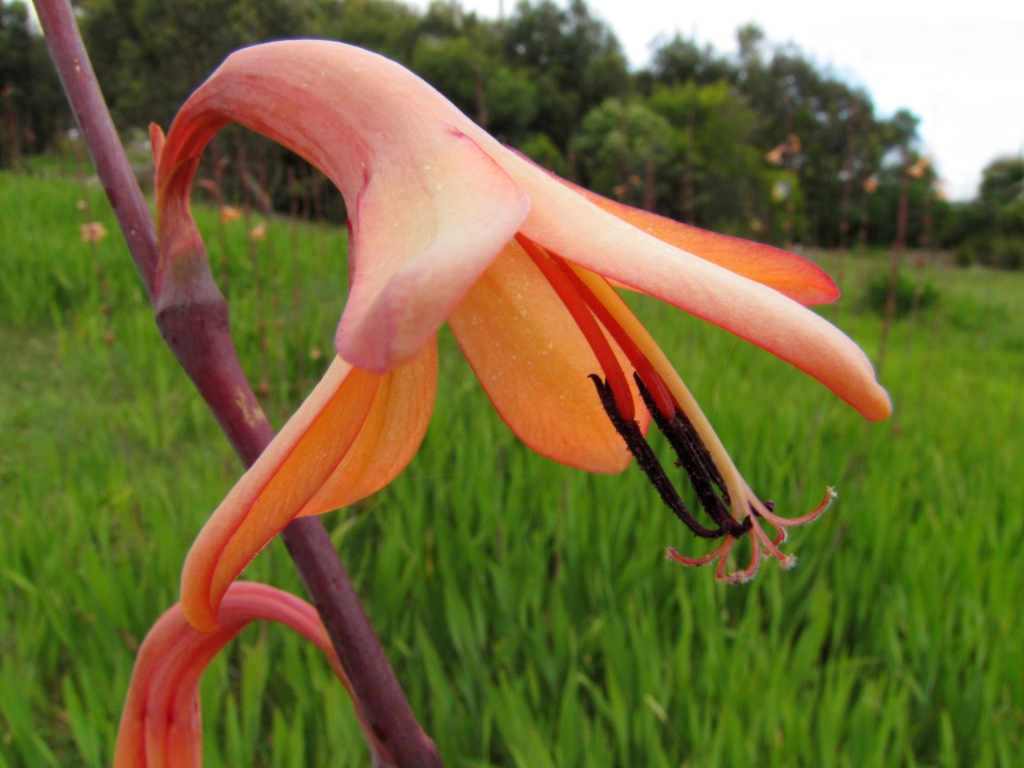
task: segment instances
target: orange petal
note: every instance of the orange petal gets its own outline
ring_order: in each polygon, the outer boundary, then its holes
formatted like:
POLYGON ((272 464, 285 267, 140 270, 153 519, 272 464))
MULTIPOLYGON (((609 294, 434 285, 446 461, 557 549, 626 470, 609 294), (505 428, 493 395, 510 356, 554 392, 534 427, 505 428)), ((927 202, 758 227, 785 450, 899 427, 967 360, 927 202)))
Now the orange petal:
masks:
MULTIPOLYGON (((518 244, 512 240, 449 317, 449 326, 499 414, 521 440, 535 451, 554 460, 589 471, 611 473, 623 470, 631 460, 625 445, 604 412, 588 374, 601 372, 598 361, 575 322, 543 275, 518 244)), ((634 392, 637 417, 645 431, 650 418, 638 395, 634 392)), ((624 370, 630 370, 629 363, 612 342, 624 370)))
MULTIPOLYGON (((187 204, 192 177, 202 149, 215 132, 229 122, 238 122, 279 142, 321 169, 341 190, 352 219, 352 288, 335 340, 340 355, 357 366, 380 373, 415 356, 515 232, 529 211, 529 199, 504 171, 464 133, 472 124, 444 97, 403 67, 375 54, 340 43, 304 40, 256 45, 236 52, 186 101, 167 135, 157 171, 158 228, 161 251, 158 288, 178 281, 165 279, 179 261, 189 266, 203 250, 187 204)), ((180 267, 186 275, 200 266, 180 267)))
MULTIPOLYGON (((258 552, 328 486, 334 488, 345 485, 371 492, 389 480, 405 466, 401 458, 410 457, 422 440, 432 404, 436 377, 436 343, 431 342, 414 360, 382 376, 356 368, 337 357, 325 376, 255 463, 238 482, 205 525, 190 550, 182 573, 182 603, 186 616, 199 630, 214 631, 217 606, 226 589, 258 552), (368 422, 371 442, 389 439, 396 453, 392 460, 344 461, 359 441, 368 422), (420 413, 398 437, 392 421, 378 412, 397 407, 400 414, 420 413), (402 396, 419 399, 416 404, 400 402, 402 396)), ((321 498, 318 503, 321 512, 332 508, 321 498)), ((350 503, 360 497, 349 494, 340 497, 350 503)))
POLYGON ((413 457, 429 425, 433 409, 437 382, 436 339, 432 338, 426 350, 412 363, 382 377, 372 406, 355 441, 337 468, 314 496, 301 510, 300 516, 318 514, 348 505, 381 489, 399 474, 413 457))
POLYGON ((829 303, 839 299, 839 290, 827 273, 812 262, 779 248, 698 228, 652 213, 621 204, 552 175, 560 183, 576 192, 603 210, 660 240, 771 288, 806 306, 829 303))
MULTIPOLYGON (((219 630, 209 633, 199 632, 189 624, 179 603, 163 614, 147 635, 137 655, 118 731, 113 768, 199 768, 202 764, 202 730, 198 683, 208 664, 230 640, 252 621, 271 620, 285 624, 316 644, 326 655, 335 673, 351 696, 351 686, 313 606, 294 596, 262 584, 241 582, 232 585, 224 597, 217 615, 219 630)), ((387 755, 364 721, 358 702, 354 701, 362 728, 372 752, 387 755)))

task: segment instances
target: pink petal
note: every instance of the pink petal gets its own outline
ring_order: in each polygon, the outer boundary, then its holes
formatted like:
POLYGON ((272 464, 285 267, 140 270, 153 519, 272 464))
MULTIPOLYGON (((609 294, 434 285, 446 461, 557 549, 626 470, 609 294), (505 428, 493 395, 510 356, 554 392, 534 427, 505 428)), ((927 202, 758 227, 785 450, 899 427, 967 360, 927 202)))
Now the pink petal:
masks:
POLYGON ((771 288, 806 306, 829 303, 839 299, 839 290, 826 272, 811 262, 787 251, 765 244, 712 232, 616 202, 552 175, 553 179, 582 196, 606 212, 669 244, 771 288))
POLYGON ((157 171, 161 275, 202 248, 188 209, 188 196, 198 156, 214 133, 229 122, 239 122, 299 153, 332 179, 344 196, 353 224, 351 293, 335 339, 341 357, 364 369, 380 373, 415 356, 515 232, 530 209, 526 195, 465 132, 472 124, 436 91, 403 67, 375 54, 339 43, 305 40, 257 45, 234 53, 185 103, 168 132, 157 171))

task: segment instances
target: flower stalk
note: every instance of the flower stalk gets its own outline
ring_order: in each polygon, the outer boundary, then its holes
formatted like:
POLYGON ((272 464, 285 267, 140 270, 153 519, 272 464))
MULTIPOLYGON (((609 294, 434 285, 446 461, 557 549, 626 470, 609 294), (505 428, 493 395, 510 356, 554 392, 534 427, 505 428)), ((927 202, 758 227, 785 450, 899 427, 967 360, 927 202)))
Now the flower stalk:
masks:
MULTIPOLYGON (((249 468, 275 436, 242 370, 229 329, 227 305, 214 280, 204 256, 166 274, 158 273, 159 255, 155 225, 111 119, 67 0, 34 0, 50 53, 100 178, 152 303, 162 336, 203 397, 243 464, 249 468)), ((436 747, 418 725, 348 575, 332 545, 328 534, 319 518, 310 517, 293 520, 281 534, 335 648, 369 727, 398 768, 442 765, 436 747)))

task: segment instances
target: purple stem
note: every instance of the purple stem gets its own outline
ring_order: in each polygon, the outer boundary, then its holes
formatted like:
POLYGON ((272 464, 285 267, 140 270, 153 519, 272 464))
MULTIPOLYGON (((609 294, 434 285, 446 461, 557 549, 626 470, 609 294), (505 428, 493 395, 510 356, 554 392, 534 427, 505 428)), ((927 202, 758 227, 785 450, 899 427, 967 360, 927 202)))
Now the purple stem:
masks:
MULTIPOLYGON (((274 436, 241 367, 229 329, 227 305, 209 274, 196 282, 189 291, 170 291, 178 296, 154 296, 159 255, 154 223, 111 119, 83 43, 68 0, 34 0, 50 52, 100 178, 152 302, 157 306, 156 320, 163 337, 203 397, 242 462, 249 468, 274 436)), ((350 579, 319 517, 306 517, 291 522, 281 534, 344 667, 361 711, 380 744, 387 750, 397 768, 436 767, 442 764, 434 743, 420 729, 350 579)))

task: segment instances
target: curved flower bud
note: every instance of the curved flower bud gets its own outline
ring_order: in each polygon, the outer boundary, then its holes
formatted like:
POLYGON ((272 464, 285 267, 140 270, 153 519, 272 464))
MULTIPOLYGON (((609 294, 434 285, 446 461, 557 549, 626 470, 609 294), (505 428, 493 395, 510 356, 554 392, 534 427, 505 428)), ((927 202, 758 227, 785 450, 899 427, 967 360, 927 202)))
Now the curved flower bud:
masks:
MULTIPOLYGON (((288 593, 258 583, 238 582, 228 590, 218 612, 219 631, 211 633, 199 632, 187 621, 179 603, 165 612, 153 626, 139 649, 118 731, 114 761, 114 768, 199 768, 202 764, 202 728, 198 685, 203 672, 219 651, 250 623, 259 619, 280 622, 306 637, 323 651, 335 673, 351 696, 352 690, 342 666, 314 608, 304 601, 288 593)), ((352 698, 375 765, 391 765, 391 759, 365 722, 358 701, 352 698)))

